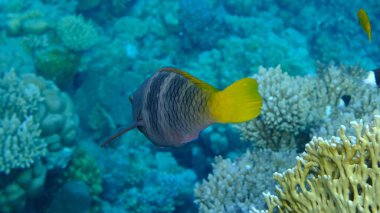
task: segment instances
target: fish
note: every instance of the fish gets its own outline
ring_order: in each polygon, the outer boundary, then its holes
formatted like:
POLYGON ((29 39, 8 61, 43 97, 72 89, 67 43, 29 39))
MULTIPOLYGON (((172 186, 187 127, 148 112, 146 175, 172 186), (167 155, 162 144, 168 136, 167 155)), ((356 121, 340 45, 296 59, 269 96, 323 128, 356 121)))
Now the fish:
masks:
POLYGON ((129 99, 132 105, 133 123, 128 127, 124 129, 112 136, 101 145, 103 147, 122 135, 131 130, 136 128, 141 132, 154 144, 161 147, 178 147, 183 145, 198 138, 200 132, 207 127, 215 123, 238 123, 248 121, 255 118, 260 114, 262 105, 262 98, 259 93, 257 80, 250 78, 244 78, 237 81, 223 90, 219 90, 213 86, 197 78, 186 72, 174 67, 164 67, 155 72, 152 76, 144 81, 129 99))
POLYGON ((364 9, 360 9, 357 13, 357 17, 362 28, 367 34, 370 41, 371 42, 372 42, 371 27, 370 21, 368 16, 365 10, 364 9))
POLYGON ((83 84, 85 80, 87 77, 87 73, 85 72, 78 72, 76 73, 75 73, 72 83, 72 87, 74 92, 78 90, 83 84))
POLYGON ((373 87, 375 87, 379 88, 380 86, 380 68, 376 68, 376 69, 369 71, 367 76, 364 80, 364 84, 365 83, 373 87))
POLYGON ((351 96, 346 94, 347 95, 343 95, 341 98, 341 99, 343 103, 342 106, 343 104, 346 108, 348 106, 351 100, 351 96))

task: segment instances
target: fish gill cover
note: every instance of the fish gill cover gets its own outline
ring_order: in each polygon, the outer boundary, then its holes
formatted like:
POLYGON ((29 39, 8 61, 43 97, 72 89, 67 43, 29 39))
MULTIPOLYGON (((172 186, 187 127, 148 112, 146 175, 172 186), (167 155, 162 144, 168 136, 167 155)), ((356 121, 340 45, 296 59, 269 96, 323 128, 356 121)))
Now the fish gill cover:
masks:
POLYGON ((379 212, 379 190, 375 188, 379 180, 378 161, 379 118, 373 114, 379 114, 380 98, 378 89, 380 58, 379 41, 380 5, 379 1, 309 0, 292 1, 276 0, 165 0, 14 0, 10 1, 0 0, 0 212, 259 212, 355 212, 379 212), (217 124, 206 128, 194 142, 174 149, 156 147, 136 130, 130 131, 105 148, 100 148, 100 144, 120 129, 126 128, 133 122, 132 105, 128 98, 161 67, 176 67, 221 90, 239 79, 249 77, 257 79, 262 105, 259 117, 242 124, 227 125, 217 124), (340 128, 352 121, 354 128, 340 128), (336 135, 340 127, 339 138, 326 139, 336 135), (320 206, 316 210, 309 206, 320 206))

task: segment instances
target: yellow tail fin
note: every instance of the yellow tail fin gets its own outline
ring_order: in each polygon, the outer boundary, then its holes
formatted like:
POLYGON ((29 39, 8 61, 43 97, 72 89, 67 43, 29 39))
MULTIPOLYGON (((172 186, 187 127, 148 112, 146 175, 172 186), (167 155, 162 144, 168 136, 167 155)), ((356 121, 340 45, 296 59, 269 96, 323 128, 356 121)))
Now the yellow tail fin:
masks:
POLYGON ((211 115, 215 122, 224 123, 234 123, 247 121, 257 117, 260 113, 262 105, 262 99, 258 91, 258 85, 256 80, 251 78, 244 78, 234 83, 225 89, 221 91, 214 94, 210 99, 210 111, 211 115))

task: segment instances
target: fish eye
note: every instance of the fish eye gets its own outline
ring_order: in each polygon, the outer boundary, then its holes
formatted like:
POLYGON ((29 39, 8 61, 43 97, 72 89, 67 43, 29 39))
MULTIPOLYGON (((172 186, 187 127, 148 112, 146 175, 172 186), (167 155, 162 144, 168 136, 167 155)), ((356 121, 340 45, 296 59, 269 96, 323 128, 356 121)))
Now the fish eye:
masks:
POLYGON ((133 102, 133 96, 129 96, 129 100, 132 104, 133 102))

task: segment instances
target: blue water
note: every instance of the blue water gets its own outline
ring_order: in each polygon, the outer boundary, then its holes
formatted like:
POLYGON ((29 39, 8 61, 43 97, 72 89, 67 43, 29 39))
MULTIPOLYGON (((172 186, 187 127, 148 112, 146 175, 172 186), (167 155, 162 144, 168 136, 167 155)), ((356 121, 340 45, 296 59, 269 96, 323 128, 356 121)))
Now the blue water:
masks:
POLYGON ((275 194, 273 172, 282 172, 295 165, 295 156, 304 151, 304 147, 314 135, 330 137, 341 124, 372 115, 379 104, 378 91, 362 82, 369 72, 379 67, 380 17, 378 1, 310 0, 293 1, 275 0, 260 1, 246 0, 166 0, 25 0, 0 1, 0 213, 21 212, 39 213, 74 212, 247 212, 254 207, 260 209, 267 209, 262 193, 268 191, 275 194), (221 89, 244 77, 256 77, 265 103, 260 117, 248 124, 215 124, 202 131, 198 139, 178 148, 164 148, 155 146, 137 130, 132 130, 103 148, 99 145, 113 135, 133 122, 131 105, 128 98, 144 80, 164 66, 177 67, 221 89), (363 7, 370 18, 372 29, 372 43, 360 25, 355 13, 363 7), (323 81, 327 89, 311 88, 315 78, 323 81), (329 64, 335 64, 338 72, 328 75, 328 70, 329 64), (342 106, 343 94, 351 97, 351 103, 342 106), (275 67, 282 70, 280 75, 267 70, 275 67), (330 98, 324 103, 318 93, 323 93, 330 98), (348 71, 354 66, 362 68, 355 72, 348 71), (315 112, 324 116, 306 116, 315 112), (217 179, 207 178, 212 173, 217 179), (330 75, 330 80, 322 79, 330 75))

